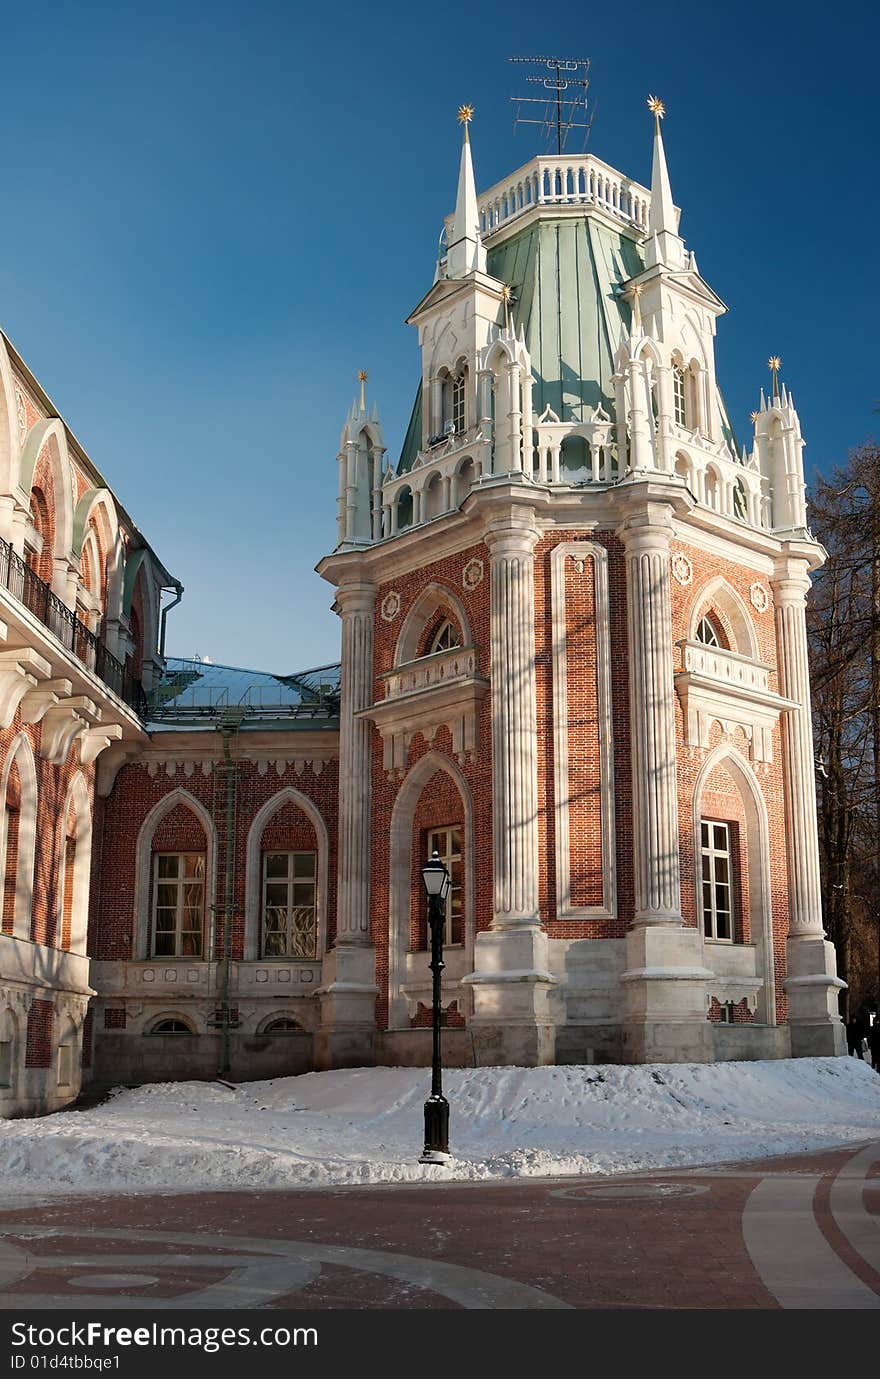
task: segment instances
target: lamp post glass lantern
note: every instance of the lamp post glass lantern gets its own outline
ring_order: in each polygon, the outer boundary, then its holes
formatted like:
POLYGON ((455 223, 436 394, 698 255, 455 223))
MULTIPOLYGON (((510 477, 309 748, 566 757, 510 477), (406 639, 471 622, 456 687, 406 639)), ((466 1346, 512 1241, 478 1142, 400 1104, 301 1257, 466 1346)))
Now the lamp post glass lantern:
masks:
POLYGON ((428 901, 428 916, 431 944, 430 968, 433 978, 432 1030, 433 1034, 431 1094, 424 1106, 425 1135, 424 1148, 419 1160, 423 1163, 444 1163, 449 1161, 449 1105, 442 1092, 441 1048, 440 1040, 441 992, 441 976, 444 966, 442 953, 445 918, 445 903, 450 887, 450 874, 436 851, 421 870, 428 901))

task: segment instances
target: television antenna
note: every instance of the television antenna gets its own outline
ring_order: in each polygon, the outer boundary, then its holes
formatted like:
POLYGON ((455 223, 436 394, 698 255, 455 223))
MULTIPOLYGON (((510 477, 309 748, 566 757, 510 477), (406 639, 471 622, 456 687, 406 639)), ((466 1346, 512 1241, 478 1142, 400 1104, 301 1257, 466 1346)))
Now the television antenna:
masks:
POLYGON ((540 56, 509 58, 512 63, 529 64, 538 70, 526 75, 526 83, 543 87, 544 94, 516 96, 510 98, 516 105, 514 127, 523 123, 542 125, 547 140, 555 137, 557 154, 563 154, 568 134, 574 129, 584 130, 583 145, 585 150, 595 109, 595 103, 590 107, 588 101, 591 63, 589 59, 540 56), (522 112, 522 105, 543 107, 541 111, 522 112))

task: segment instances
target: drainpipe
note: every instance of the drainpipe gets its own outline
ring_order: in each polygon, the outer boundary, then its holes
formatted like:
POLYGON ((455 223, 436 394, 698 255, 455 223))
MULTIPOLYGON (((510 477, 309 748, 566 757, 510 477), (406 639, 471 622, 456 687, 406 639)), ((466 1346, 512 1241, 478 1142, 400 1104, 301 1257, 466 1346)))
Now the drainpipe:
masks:
POLYGON ((180 603, 185 587, 177 581, 172 586, 163 586, 162 592, 176 590, 176 597, 169 603, 162 608, 160 621, 159 655, 164 661, 165 655, 166 621, 168 612, 180 603))
POLYGON ((229 994, 231 971, 231 923, 233 900, 233 871, 235 840, 235 818, 236 768, 233 762, 230 743, 235 728, 224 727, 222 731, 225 777, 225 835, 223 925, 223 958, 221 972, 221 1052, 219 1072, 222 1077, 230 1072, 230 1019, 229 994))

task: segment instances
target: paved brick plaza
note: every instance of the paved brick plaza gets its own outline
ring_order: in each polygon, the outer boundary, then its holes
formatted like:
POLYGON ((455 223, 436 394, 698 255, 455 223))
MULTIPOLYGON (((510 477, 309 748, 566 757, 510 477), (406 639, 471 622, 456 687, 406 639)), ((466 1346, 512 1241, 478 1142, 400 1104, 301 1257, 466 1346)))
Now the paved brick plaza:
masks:
POLYGON ((614 1178, 576 1178, 484 1185, 338 1189, 320 1192, 205 1193, 170 1196, 132 1195, 8 1205, 2 1211, 3 1309, 107 1307, 361 1309, 427 1308, 578 1309, 880 1309, 880 1142, 865 1147, 716 1168, 657 1172, 614 1178))

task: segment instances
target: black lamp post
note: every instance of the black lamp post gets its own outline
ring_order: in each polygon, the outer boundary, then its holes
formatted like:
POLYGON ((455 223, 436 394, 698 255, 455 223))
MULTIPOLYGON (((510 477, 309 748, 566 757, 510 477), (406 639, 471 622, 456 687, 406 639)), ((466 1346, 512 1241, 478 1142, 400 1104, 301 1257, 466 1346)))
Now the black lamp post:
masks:
POLYGON ((441 1048, 440 1040, 441 992, 441 975, 444 965, 442 953, 445 918, 445 902, 450 886, 449 872, 436 851, 422 869, 422 875, 428 899, 428 917, 431 940, 431 956, 430 969, 433 975, 433 1041, 431 1094, 424 1107, 425 1141, 420 1163, 443 1163, 449 1160, 449 1105, 442 1092, 441 1048))

